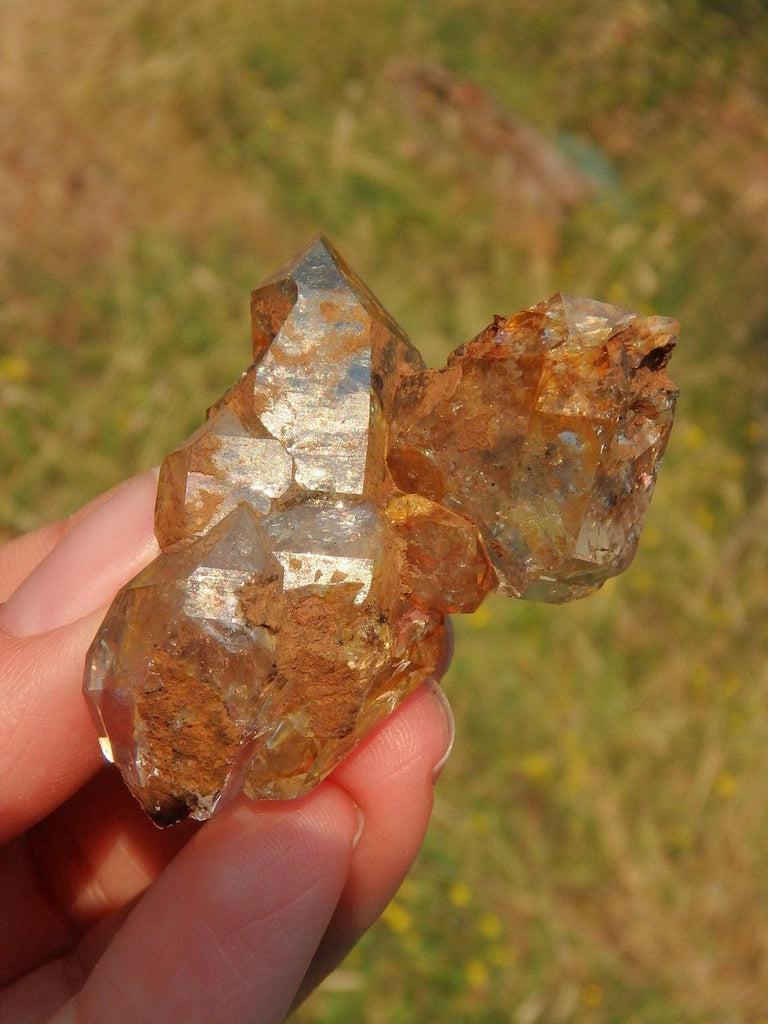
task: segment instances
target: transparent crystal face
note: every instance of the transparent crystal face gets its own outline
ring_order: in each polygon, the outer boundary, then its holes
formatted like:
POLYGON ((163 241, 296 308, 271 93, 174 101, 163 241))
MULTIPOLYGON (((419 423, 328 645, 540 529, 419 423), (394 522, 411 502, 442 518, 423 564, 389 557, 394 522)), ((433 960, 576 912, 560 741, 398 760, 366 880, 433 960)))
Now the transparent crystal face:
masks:
POLYGON ((511 596, 556 602, 584 596, 630 564, 671 427, 677 392, 664 372, 677 324, 665 317, 648 318, 591 300, 556 294, 552 299, 491 327, 451 356, 446 370, 424 372, 401 383, 402 409, 390 448, 389 465, 398 487, 420 490, 477 524, 498 577, 498 588, 511 596))
POLYGON ((115 761, 132 791, 158 824, 207 815, 241 789, 253 799, 294 797, 309 791, 442 660, 445 614, 476 609, 490 590, 553 602, 583 596, 630 563, 671 425, 676 392, 664 372, 677 325, 563 294, 507 320, 501 317, 451 356, 445 370, 428 370, 402 331, 326 240, 318 239, 252 294, 254 363, 212 408, 200 429, 162 463, 154 524, 162 554, 118 594, 88 654, 85 685, 105 756, 115 761))

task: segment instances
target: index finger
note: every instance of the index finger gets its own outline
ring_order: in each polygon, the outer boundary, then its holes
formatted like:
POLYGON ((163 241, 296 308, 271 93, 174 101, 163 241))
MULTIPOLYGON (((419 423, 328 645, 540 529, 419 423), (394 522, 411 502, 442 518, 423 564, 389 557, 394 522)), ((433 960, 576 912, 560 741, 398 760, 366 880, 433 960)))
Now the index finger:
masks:
POLYGON ((0 842, 20 832, 75 792, 98 767, 100 760, 94 729, 81 691, 84 656, 114 593, 151 559, 157 549, 152 530, 152 514, 155 486, 154 474, 145 474, 133 480, 85 517, 41 560, 0 611, 0 758, 0 842))
POLYGON ((0 548, 0 604, 6 601, 26 578, 81 521, 91 515, 101 506, 125 489, 133 486, 137 477, 122 481, 107 491, 95 497, 69 516, 15 537, 0 548))

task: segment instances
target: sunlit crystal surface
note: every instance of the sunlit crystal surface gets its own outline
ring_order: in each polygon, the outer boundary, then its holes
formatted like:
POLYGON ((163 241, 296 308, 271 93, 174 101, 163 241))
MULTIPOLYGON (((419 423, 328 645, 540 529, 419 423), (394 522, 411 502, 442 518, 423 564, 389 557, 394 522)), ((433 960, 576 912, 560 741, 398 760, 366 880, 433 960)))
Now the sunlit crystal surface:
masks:
POLYGON ((585 595, 631 562, 672 422, 676 393, 664 370, 672 348, 677 322, 661 317, 645 318, 609 305, 559 294, 551 299, 506 321, 499 319, 472 341, 452 354, 445 369, 421 371, 401 381, 388 461, 395 483, 403 490, 420 491, 477 525, 498 576, 499 589, 513 596, 558 601, 585 595))
POLYGON ((451 356, 444 370, 428 370, 402 331, 327 242, 319 238, 253 293, 253 365, 209 411, 205 424, 161 467, 155 521, 161 555, 118 594, 88 654, 85 683, 104 751, 119 766, 130 789, 158 824, 209 816, 220 802, 242 790, 253 799, 292 797, 308 792, 441 661, 445 614, 476 609, 489 591, 556 602, 585 595, 630 564, 672 422, 676 391, 664 372, 678 325, 662 317, 647 318, 598 302, 559 295, 510 319, 500 318, 451 356))

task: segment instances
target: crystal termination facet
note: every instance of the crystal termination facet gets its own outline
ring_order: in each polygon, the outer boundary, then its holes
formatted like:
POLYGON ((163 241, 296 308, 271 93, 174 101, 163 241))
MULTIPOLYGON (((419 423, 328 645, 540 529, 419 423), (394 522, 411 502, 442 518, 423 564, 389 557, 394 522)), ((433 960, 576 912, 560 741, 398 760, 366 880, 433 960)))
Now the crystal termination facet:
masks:
POLYGON ((665 373, 678 325, 665 317, 644 317, 613 306, 560 294, 509 319, 498 317, 477 337, 452 353, 444 370, 428 370, 407 337, 327 241, 321 237, 252 294, 253 364, 209 411, 203 427, 163 461, 154 524, 162 554, 118 593, 88 653, 84 685, 106 753, 157 824, 210 816, 221 801, 243 790, 252 799, 294 797, 310 791, 409 692, 435 672, 441 657, 446 613, 473 611, 494 588, 513 597, 559 602, 586 595, 631 562, 672 422, 677 392, 665 373))

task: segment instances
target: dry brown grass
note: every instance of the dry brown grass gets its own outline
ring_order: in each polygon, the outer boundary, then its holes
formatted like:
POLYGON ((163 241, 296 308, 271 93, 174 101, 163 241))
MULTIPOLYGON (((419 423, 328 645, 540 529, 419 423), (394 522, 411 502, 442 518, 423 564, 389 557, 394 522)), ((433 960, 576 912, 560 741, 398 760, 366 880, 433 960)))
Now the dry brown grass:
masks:
POLYGON ((0 531, 8 535, 61 514, 123 475, 160 459, 240 369, 247 346, 247 290, 316 230, 327 231, 434 361, 496 313, 509 312, 561 287, 678 316, 685 326, 673 373, 683 388, 679 416, 639 557, 627 575, 584 603, 554 609, 494 601, 458 625, 457 657, 447 685, 458 714, 458 745, 441 784, 434 825, 420 863, 390 912, 336 978, 298 1015, 301 1020, 583 1022, 587 1024, 754 1024, 768 1017, 768 582, 768 27, 761 3, 627 0, 606 7, 597 3, 460 2, 346 4, 193 0, 183 8, 165 1, 38 0, 0 4, 0 531), (505 182, 503 156, 481 153, 450 107, 418 113, 391 83, 401 61, 436 63, 487 88, 498 104, 557 144, 594 183, 594 195, 545 215, 526 203, 520 178, 505 182))

